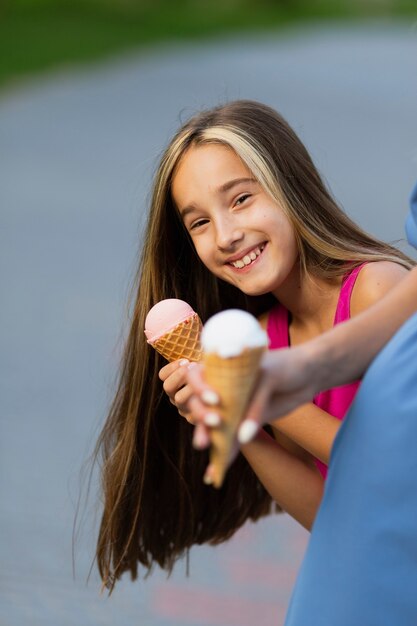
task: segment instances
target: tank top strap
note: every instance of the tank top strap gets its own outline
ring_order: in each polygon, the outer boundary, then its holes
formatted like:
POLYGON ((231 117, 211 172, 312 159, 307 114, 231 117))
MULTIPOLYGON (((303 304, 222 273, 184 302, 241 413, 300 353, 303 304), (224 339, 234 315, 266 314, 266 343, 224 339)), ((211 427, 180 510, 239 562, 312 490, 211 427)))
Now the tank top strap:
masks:
MULTIPOLYGON (((269 340, 269 348, 273 349, 289 347, 289 312, 281 303, 277 303, 270 311, 268 315, 267 326, 267 332, 269 340)), ((344 278, 341 287, 334 320, 334 324, 350 319, 350 303, 352 291, 358 275, 365 264, 364 262, 347 273, 344 278)))
POLYGON ((351 295, 357 278, 361 270, 366 263, 364 263, 354 268, 346 274, 343 280, 335 315, 334 324, 350 319, 351 315, 350 310, 351 295))
POLYGON ((269 340, 269 349, 275 349, 289 347, 289 330, 288 311, 282 304, 278 303, 269 311, 267 325, 267 332, 269 340))

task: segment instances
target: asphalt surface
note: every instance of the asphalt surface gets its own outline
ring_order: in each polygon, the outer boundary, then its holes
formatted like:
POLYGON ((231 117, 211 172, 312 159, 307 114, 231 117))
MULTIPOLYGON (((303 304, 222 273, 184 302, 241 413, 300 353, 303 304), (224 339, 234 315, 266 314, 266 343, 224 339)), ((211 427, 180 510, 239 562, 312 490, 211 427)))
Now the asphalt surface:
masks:
POLYGON ((82 69, 71 68, 16 86, 0 94, 0 267, 2 282, 0 376, 0 625, 5 626, 135 625, 148 626, 245 626, 281 624, 308 534, 284 515, 245 527, 231 542, 219 547, 192 550, 188 579, 182 562, 169 581, 157 570, 147 581, 122 581, 110 599, 100 595, 95 568, 86 586, 95 543, 95 477, 87 505, 82 498, 75 551, 76 577, 72 571, 72 531, 80 488, 88 475, 79 473, 92 448, 112 392, 121 343, 129 283, 134 271, 150 182, 159 154, 182 119, 203 107, 236 98, 254 98, 276 107, 301 135, 335 195, 347 212, 365 228, 389 242, 402 239, 407 199, 417 172, 417 33, 415 25, 383 25, 302 29, 265 38, 246 36, 199 45, 172 45, 82 69))

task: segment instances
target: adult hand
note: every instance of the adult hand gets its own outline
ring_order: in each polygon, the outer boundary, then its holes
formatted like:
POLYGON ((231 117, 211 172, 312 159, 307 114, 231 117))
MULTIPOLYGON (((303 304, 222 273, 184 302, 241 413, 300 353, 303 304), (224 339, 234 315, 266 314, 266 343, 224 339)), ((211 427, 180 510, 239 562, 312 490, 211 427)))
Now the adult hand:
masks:
MULTIPOLYGON (((300 405, 312 400, 316 392, 313 382, 313 371, 314 363, 310 355, 309 345, 305 344, 296 348, 275 350, 268 351, 262 359, 259 376, 251 399, 238 432, 238 440, 241 444, 245 444, 252 440, 258 431, 262 424, 273 421, 286 414, 300 405)), ((188 370, 188 375, 187 379, 193 393, 189 406, 195 420, 208 426, 213 426, 221 418, 216 411, 216 406, 219 402, 216 392, 210 388, 204 380, 204 371, 202 365, 193 365, 188 370)))

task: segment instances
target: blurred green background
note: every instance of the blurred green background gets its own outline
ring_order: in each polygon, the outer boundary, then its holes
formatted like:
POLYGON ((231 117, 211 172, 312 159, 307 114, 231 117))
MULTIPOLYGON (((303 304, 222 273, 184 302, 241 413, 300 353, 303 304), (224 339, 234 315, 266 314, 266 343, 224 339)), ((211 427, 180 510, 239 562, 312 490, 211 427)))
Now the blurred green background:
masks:
POLYGON ((327 20, 359 20, 379 18, 410 18, 417 15, 417 0, 3 0, 0 6, 0 86, 4 86, 12 80, 59 66, 89 61, 149 44, 170 40, 194 39, 228 33, 282 28, 300 21, 327 20))

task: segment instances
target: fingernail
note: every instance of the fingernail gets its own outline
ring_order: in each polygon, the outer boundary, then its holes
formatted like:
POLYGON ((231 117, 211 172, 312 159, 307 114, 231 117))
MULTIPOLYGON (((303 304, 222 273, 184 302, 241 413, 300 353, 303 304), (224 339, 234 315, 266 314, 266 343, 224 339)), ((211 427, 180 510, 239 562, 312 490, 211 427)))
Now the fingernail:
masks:
POLYGON ((189 369, 195 368, 197 365, 197 363, 193 361, 189 363, 188 368, 189 369))
POLYGON ((238 441, 243 444, 247 443, 252 440, 257 432, 259 427, 257 423, 253 420, 245 420, 242 424, 238 432, 238 441))
POLYGON ((182 366, 184 366, 189 364, 189 361, 186 359, 182 359, 179 361, 179 365, 182 366))
POLYGON ((201 398, 204 403, 211 406, 216 405, 219 403, 220 399, 217 393, 211 390, 205 389, 201 394, 201 398))
POLYGON ((220 416, 217 413, 213 412, 208 412, 204 417, 204 422, 207 426, 214 427, 219 426, 221 422, 220 416))

